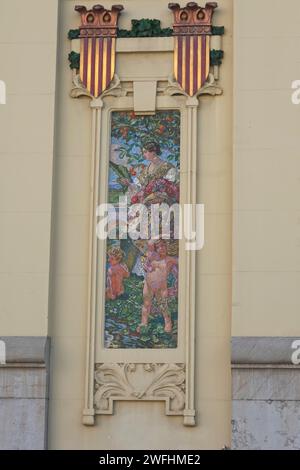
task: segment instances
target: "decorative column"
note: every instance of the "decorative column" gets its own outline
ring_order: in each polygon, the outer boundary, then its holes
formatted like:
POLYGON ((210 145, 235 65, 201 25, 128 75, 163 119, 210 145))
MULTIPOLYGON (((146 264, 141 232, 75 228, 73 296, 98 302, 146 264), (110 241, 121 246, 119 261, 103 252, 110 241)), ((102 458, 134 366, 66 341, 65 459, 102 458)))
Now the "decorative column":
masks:
MULTIPOLYGON (((189 291, 187 296, 186 315, 186 343, 185 347, 186 361, 186 399, 184 413, 184 426, 195 426, 195 402, 194 398, 195 392, 195 385, 194 381, 195 373, 195 312, 196 306, 195 302, 196 292, 196 281, 195 277, 196 269, 196 250, 186 252, 187 262, 187 284, 189 291)), ((187 110, 187 124, 188 134, 187 138, 188 160, 188 200, 192 207, 192 221, 196 224, 196 206, 197 200, 196 187, 197 183, 196 179, 197 163, 197 115, 199 102, 197 98, 187 98, 186 104, 187 110)))
POLYGON ((94 368, 90 365, 95 363, 95 317, 94 312, 96 308, 96 299, 95 284, 93 281, 95 275, 97 259, 96 253, 97 245, 97 240, 95 228, 96 224, 96 211, 98 194, 100 149, 100 138, 101 120, 103 101, 99 98, 96 100, 91 101, 92 115, 92 154, 91 171, 90 194, 90 209, 91 207, 89 226, 90 233, 89 244, 89 262, 88 285, 88 311, 87 334, 86 376, 85 387, 85 402, 83 412, 83 424, 88 425, 94 425, 94 417, 95 413, 94 406, 94 368))

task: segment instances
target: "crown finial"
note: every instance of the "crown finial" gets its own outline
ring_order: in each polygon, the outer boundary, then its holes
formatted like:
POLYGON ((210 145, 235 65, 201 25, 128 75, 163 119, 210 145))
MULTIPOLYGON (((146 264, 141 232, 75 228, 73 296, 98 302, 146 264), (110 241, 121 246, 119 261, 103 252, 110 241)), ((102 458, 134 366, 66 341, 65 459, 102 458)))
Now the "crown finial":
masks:
POLYGON ((204 8, 202 7, 195 2, 188 2, 185 7, 180 7, 179 3, 169 3, 168 8, 173 11, 174 17, 173 31, 175 35, 209 35, 212 31, 212 20, 214 11, 219 5, 215 2, 207 2, 204 8))
POLYGON ((123 9, 124 9, 122 5, 113 5, 110 10, 106 9, 101 5, 97 4, 89 10, 84 6, 79 5, 74 7, 76 11, 78 11, 81 17, 80 38, 89 37, 117 37, 117 26, 119 15, 123 9))

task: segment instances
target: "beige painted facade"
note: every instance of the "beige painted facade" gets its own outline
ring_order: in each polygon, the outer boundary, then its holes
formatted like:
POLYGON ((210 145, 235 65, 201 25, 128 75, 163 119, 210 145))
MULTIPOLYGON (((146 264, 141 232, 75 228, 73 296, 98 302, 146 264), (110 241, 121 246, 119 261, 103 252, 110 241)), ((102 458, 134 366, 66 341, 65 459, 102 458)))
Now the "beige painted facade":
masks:
POLYGON ((235 59, 234 80, 235 93, 234 156, 234 208, 233 242, 234 250, 233 262, 234 284, 232 320, 232 336, 296 336, 300 334, 299 308, 299 263, 300 257, 299 195, 299 107, 291 103, 291 83, 299 78, 299 50, 300 46, 299 31, 300 3, 290 0, 284 4, 291 16, 287 22, 282 20, 282 2, 266 0, 235 1, 234 54, 235 59))
POLYGON ((55 96, 57 36, 57 1, 45 1, 43 9, 47 22, 40 21, 39 2, 31 0, 24 9, 18 0, 1 2, 1 28, 0 37, 1 79, 6 83, 7 95, 7 103, 0 108, 1 147, 0 154, 0 198, 1 238, 0 245, 1 283, 1 334, 9 336, 46 336, 48 332, 48 313, 51 223, 52 183, 54 152, 55 96), (10 18, 14 18, 14 26, 12 27, 10 18))
MULTIPOLYGON (((287 0, 284 5, 277 0, 220 0, 213 24, 226 26, 221 45, 225 55, 220 71, 221 96, 201 96, 198 114, 197 202, 205 204, 205 247, 197 256, 196 272, 195 381, 195 404, 198 424, 194 427, 183 426, 182 417, 165 416, 163 402, 116 402, 114 416, 97 416, 95 426, 83 426, 82 421, 85 393, 89 251, 89 231, 92 140, 92 115, 88 98, 71 99, 72 75, 67 58, 71 45, 67 37, 67 30, 78 27, 79 18, 73 7, 79 2, 72 0, 28 0, 22 10, 19 0, 2 0, 0 24, 0 77, 7 85, 7 104, 0 107, 0 337, 51 337, 48 436, 49 449, 220 449, 231 444, 232 393, 231 388, 231 337, 296 337, 300 335, 299 308, 299 197, 300 165, 298 156, 300 148, 298 123, 300 108, 291 103, 291 82, 300 78, 299 64, 300 38, 300 6, 298 0, 287 0), (283 21, 283 7, 290 12, 288 21, 283 21), (10 20, 12 16, 17 19, 13 26, 10 20)), ((167 81, 172 69, 173 53, 169 50, 159 53, 118 52, 117 72, 121 80, 145 77, 167 81)), ((130 20, 136 18, 159 18, 165 28, 173 23, 167 0, 123 0, 124 9, 119 24, 121 28, 130 28, 130 20)), ((106 8, 114 2, 101 1, 106 8)), ((84 1, 87 7, 98 2, 84 1)), ((22 405, 29 413, 26 402, 22 405)))

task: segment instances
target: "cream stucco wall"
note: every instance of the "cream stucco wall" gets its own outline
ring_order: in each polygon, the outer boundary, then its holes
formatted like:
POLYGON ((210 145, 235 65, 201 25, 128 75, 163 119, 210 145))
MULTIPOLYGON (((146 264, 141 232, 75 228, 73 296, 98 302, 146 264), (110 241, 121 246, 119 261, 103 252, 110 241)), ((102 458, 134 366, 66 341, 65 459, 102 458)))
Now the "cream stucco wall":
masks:
POLYGON ((6 83, 7 93, 6 105, 0 105, 0 277, 0 334, 10 336, 46 336, 48 329, 48 310, 51 213, 53 146, 57 34, 57 0, 28 0, 25 5, 18 0, 2 0, 0 20, 0 79, 6 83))
MULTIPOLYGON (((74 11, 75 1, 65 0, 60 2, 59 19, 58 63, 55 164, 54 168, 52 262, 49 331, 52 341, 49 427, 49 448, 110 448, 221 448, 230 442, 230 333, 231 295, 231 229, 232 91, 232 2, 228 0, 220 1, 215 23, 226 26, 224 45, 226 56, 221 71, 221 84, 225 90, 222 97, 201 97, 199 120, 198 199, 206 208, 205 247, 198 257, 197 270, 196 383, 196 406, 198 413, 198 426, 194 428, 184 428, 181 418, 165 416, 162 403, 117 403, 115 416, 100 416, 93 428, 81 425, 84 387, 87 304, 88 237, 91 137, 91 115, 88 99, 73 100, 69 96, 72 75, 66 59, 70 48, 66 35, 68 30, 78 26, 78 14, 74 11)), ((163 28, 172 24, 172 16, 167 7, 168 1, 139 1, 130 0, 122 2, 125 10, 121 17, 120 27, 130 27, 130 19, 144 17, 161 19, 163 28)), ((124 61, 120 58, 117 73, 128 75, 135 73, 134 61, 124 61)), ((164 68, 158 71, 158 75, 169 74, 172 69, 172 53, 164 53, 164 68)), ((145 73, 153 74, 153 63, 144 60, 145 73)), ((88 7, 96 2, 84 2, 88 7)), ((111 2, 105 1, 103 6, 110 6, 111 2)))
POLYGON ((234 81, 235 85, 234 102, 235 117, 234 134, 234 247, 233 258, 234 282, 232 328, 232 336, 294 336, 300 334, 299 310, 300 306, 299 285, 300 240, 299 197, 300 183, 299 130, 300 108, 291 103, 291 82, 300 78, 299 57, 300 44, 299 29, 300 7, 299 1, 293 0, 284 3, 278 0, 234 0, 234 46, 235 54, 234 81))

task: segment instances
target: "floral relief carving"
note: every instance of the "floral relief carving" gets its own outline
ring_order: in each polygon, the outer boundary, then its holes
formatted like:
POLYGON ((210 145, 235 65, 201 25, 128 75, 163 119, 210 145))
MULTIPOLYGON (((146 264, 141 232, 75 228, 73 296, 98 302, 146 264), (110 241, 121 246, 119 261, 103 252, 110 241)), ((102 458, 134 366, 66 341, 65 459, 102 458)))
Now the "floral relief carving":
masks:
POLYGON ((94 397, 95 409, 96 414, 113 414, 113 402, 117 400, 130 401, 134 400, 141 401, 166 401, 166 415, 182 415, 185 404, 185 368, 184 364, 151 364, 115 363, 107 364, 96 364, 95 371, 95 393, 94 397))

